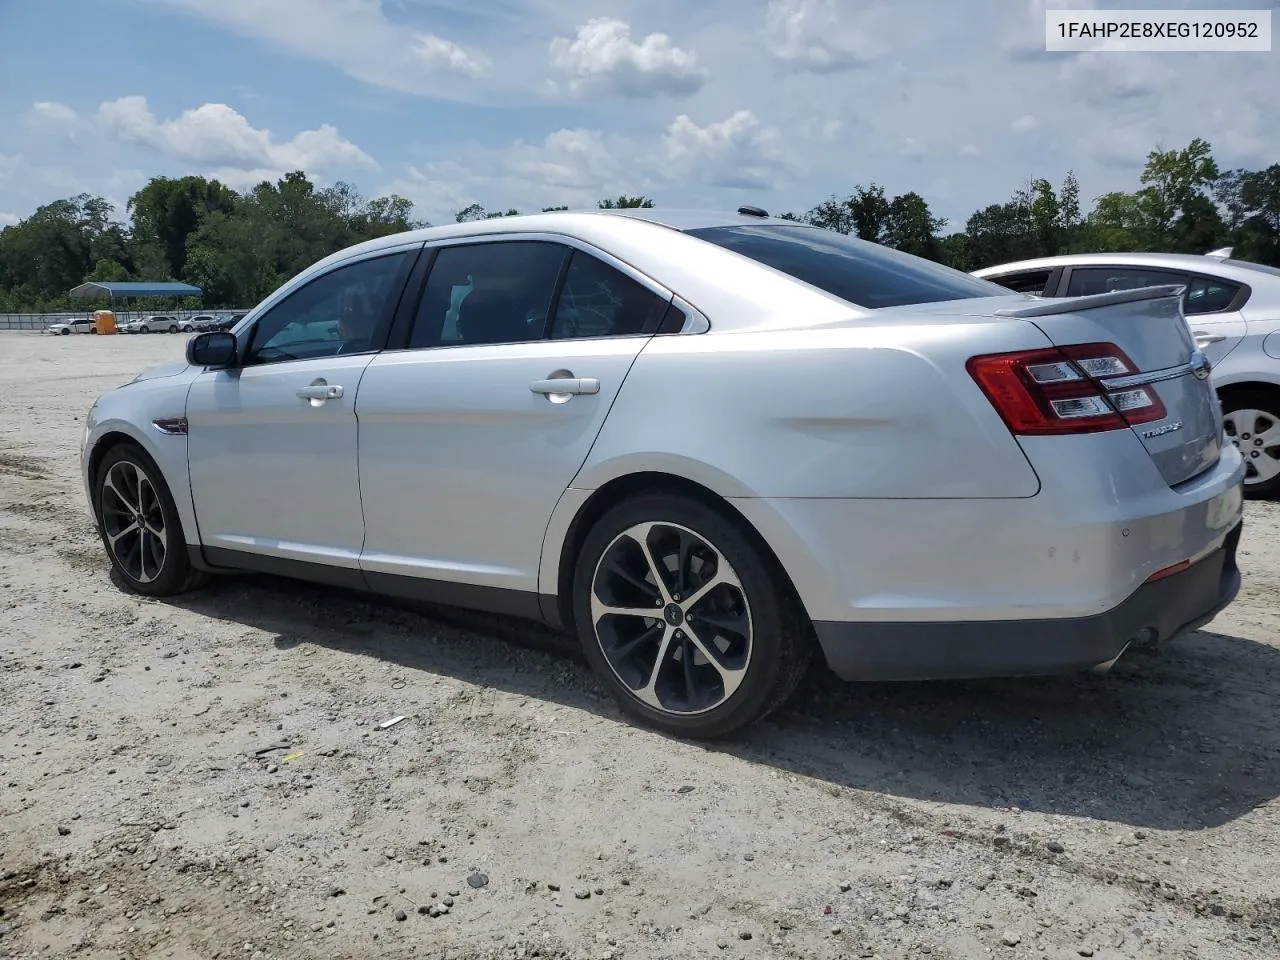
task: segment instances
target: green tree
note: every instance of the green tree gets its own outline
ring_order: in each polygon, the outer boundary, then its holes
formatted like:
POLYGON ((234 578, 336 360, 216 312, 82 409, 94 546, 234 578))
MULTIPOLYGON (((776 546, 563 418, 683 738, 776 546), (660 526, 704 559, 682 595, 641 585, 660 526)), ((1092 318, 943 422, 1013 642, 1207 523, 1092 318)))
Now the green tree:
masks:
POLYGON ((940 259, 940 250, 937 232, 946 225, 946 219, 934 217, 926 201, 916 192, 895 196, 889 204, 888 214, 883 231, 883 243, 904 252, 934 260, 940 259))
POLYGON ((217 181, 198 176, 186 176, 181 178, 155 177, 129 199, 128 208, 133 220, 133 237, 135 245, 153 245, 161 251, 165 260, 165 276, 180 277, 185 273, 190 238, 211 213, 231 213, 238 198, 234 191, 217 181))
POLYGON ((621 195, 615 199, 604 199, 598 202, 598 209, 624 209, 653 208, 655 205, 654 201, 644 196, 621 195))

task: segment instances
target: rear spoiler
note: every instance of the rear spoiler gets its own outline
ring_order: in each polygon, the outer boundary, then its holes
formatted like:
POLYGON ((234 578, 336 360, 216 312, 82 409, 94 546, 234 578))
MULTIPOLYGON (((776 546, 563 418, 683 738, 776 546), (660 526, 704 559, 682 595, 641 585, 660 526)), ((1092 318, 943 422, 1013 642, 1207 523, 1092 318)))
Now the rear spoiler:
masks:
POLYGON ((1049 298, 1035 301, 1024 306, 1004 308, 994 311, 994 315, 999 317, 1030 318, 1067 314, 1138 301, 1180 297, 1185 288, 1184 284, 1166 284, 1077 297, 1049 298))

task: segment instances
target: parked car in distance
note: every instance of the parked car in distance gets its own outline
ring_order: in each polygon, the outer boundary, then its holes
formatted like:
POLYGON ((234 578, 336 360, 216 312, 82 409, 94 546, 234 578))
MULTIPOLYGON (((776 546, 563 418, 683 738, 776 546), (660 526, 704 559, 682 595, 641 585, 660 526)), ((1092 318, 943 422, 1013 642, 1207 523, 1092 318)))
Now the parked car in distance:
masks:
POLYGON ((44 329, 46 333, 57 335, 69 335, 73 333, 96 333, 96 323, 94 317, 79 317, 71 319, 52 323, 44 329))
POLYGON ((144 321, 140 319, 127 321, 117 324, 117 332, 123 334, 136 334, 142 332, 142 326, 144 321))
POLYGON ((1197 343, 1212 364, 1212 379, 1221 400, 1226 434, 1246 459, 1245 493, 1251 497, 1272 498, 1280 494, 1280 269, 1230 258, 1230 248, 1203 255, 1155 253, 1078 254, 1021 261, 977 270, 974 274, 1015 290, 1045 297, 1078 296, 1164 284, 1183 286, 1182 308, 1197 343))
POLYGON ((162 332, 179 333, 179 325, 176 317, 167 315, 153 315, 140 322, 137 332, 141 333, 162 332))
POLYGON ((264 571, 393 596, 531 617, 576 635, 597 675, 628 715, 678 736, 720 737, 764 717, 788 699, 815 655, 844 680, 901 680, 1054 674, 1109 667, 1131 644, 1165 640, 1208 621, 1237 594, 1243 459, 1224 436, 1209 373, 1169 287, 1047 302, 879 245, 743 208, 736 214, 658 209, 529 215, 415 230, 363 243, 315 263, 256 306, 234 332, 208 331, 188 340, 185 361, 144 372, 96 401, 85 420, 82 477, 104 548, 127 588, 152 597, 175 594, 220 571, 264 571))

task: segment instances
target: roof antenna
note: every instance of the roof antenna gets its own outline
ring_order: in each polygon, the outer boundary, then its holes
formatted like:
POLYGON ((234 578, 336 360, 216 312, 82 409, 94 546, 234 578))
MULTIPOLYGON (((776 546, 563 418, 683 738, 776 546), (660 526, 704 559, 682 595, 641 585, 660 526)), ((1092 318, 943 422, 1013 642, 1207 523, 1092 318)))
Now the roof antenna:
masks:
POLYGON ((1220 260, 1225 260, 1231 258, 1233 251, 1233 247, 1224 247, 1206 253, 1205 256, 1220 260))
POLYGON ((737 212, 742 215, 763 218, 768 218, 769 215, 767 211, 759 207, 748 205, 743 205, 738 208, 737 212))

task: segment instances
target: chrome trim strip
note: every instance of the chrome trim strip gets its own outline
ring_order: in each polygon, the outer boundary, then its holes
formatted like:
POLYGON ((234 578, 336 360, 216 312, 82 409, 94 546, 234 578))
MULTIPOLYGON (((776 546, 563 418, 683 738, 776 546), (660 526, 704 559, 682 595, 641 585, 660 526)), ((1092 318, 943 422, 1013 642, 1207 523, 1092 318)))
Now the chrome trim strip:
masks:
POLYGON ((1098 380, 1107 391, 1116 391, 1176 379, 1193 373, 1193 365, 1189 362, 1177 366, 1154 371, 1119 377, 1105 378, 1098 380))

